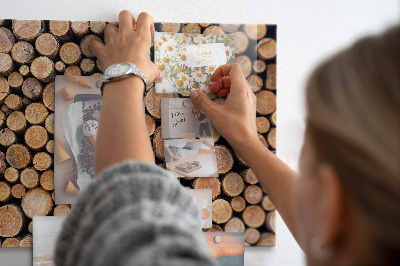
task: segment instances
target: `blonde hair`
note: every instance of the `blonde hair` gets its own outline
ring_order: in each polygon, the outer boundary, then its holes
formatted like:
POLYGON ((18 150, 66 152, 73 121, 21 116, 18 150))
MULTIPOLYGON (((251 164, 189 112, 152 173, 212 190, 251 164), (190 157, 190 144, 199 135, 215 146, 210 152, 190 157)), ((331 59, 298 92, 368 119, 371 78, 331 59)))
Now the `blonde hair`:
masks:
POLYGON ((326 162, 332 165, 338 173, 347 201, 356 206, 361 212, 370 232, 372 246, 376 253, 378 260, 385 265, 398 263, 400 259, 400 26, 390 29, 381 35, 364 38, 353 45, 330 58, 317 67, 310 77, 306 87, 307 115, 307 129, 319 162, 326 162))

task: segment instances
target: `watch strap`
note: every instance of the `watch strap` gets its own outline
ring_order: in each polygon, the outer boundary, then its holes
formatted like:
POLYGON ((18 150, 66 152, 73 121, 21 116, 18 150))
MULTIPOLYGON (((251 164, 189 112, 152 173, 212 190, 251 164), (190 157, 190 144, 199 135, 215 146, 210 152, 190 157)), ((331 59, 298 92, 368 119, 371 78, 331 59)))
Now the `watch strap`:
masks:
MULTIPOLYGON (((119 76, 120 77, 125 77, 122 79, 118 79, 118 81, 123 79, 128 78, 132 76, 137 76, 141 78, 144 84, 145 91, 146 91, 147 85, 147 80, 144 74, 134 63, 128 62, 126 62, 130 64, 130 68, 131 72, 125 75, 119 76)), ((96 82, 96 86, 101 89, 101 95, 103 95, 103 88, 105 83, 111 82, 117 77, 111 78, 105 75, 103 75, 101 79, 96 82)), ((109 66, 110 67, 113 65, 109 66)))

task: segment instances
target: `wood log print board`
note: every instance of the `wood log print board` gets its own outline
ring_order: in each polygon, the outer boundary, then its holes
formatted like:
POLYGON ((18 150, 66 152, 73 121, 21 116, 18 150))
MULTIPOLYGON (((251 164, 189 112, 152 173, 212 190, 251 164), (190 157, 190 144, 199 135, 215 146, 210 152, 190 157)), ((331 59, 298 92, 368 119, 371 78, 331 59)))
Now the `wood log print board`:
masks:
MULTIPOLYGON (((54 205, 54 174, 53 170, 54 136, 54 75, 101 75, 102 70, 101 66, 87 46, 88 40, 99 38, 104 42, 104 26, 109 22, 77 22, 0 20, 0 201, 0 246, 5 247, 24 247, 32 245, 32 215, 67 215, 72 205, 54 205), (68 51, 78 51, 77 56, 68 56, 68 51)), ((219 173, 219 178, 180 178, 181 185, 190 189, 213 188, 213 229, 203 229, 209 231, 245 232, 246 246, 275 246, 275 207, 261 188, 255 175, 235 153, 225 139, 213 129, 219 173)), ((236 33, 235 60, 241 67, 257 98, 257 128, 260 140, 275 154, 276 143, 276 25, 261 25, 199 23, 155 23, 156 31, 213 34, 236 33)), ((146 104, 146 113, 157 164, 164 167, 159 106, 158 97, 152 96, 146 104)), ((214 101, 221 103, 225 100, 210 93, 214 101)))

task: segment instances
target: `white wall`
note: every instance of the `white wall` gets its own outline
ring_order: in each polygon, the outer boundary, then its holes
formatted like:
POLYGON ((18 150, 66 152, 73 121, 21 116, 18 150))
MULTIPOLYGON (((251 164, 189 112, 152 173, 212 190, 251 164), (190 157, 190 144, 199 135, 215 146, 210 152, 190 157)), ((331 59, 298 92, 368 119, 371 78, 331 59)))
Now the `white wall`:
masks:
MULTIPOLYGON (((147 11, 158 21, 171 22, 261 23, 278 25, 277 37, 278 45, 278 141, 278 156, 296 170, 303 134, 304 120, 303 86, 307 75, 319 60, 329 54, 349 44, 362 35, 378 32, 394 23, 400 23, 400 2, 396 0, 344 0, 328 1, 306 0, 301 1, 277 0, 243 0, 239 1, 215 0, 181 0, 177 1, 119 0, 110 1, 104 0, 71 0, 67 1, 31 0, 16 1, 2 0, 2 7, 0 11, 0 18, 32 19, 83 20, 96 20, 117 21, 119 10, 128 9, 136 16, 142 11, 147 11)), ((277 245, 273 248, 258 248, 246 249, 245 258, 245 265, 304 265, 303 254, 278 216, 277 223, 277 245)), ((0 265, 31 265, 31 249, 0 249, 0 265)))

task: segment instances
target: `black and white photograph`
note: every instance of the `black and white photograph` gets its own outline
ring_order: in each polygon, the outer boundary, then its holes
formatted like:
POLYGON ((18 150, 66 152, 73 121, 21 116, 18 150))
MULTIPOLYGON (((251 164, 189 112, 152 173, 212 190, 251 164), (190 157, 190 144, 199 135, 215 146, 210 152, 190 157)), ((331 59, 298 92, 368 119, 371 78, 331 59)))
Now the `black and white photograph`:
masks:
POLYGON ((213 139, 171 139, 169 140, 164 140, 164 152, 166 165, 167 169, 179 177, 218 177, 218 171, 213 139))
POLYGON ((161 113, 162 133, 162 137, 166 139, 171 138, 182 138, 189 137, 204 138, 211 137, 211 121, 205 113, 205 112, 195 105, 193 103, 189 98, 161 98, 161 113))

